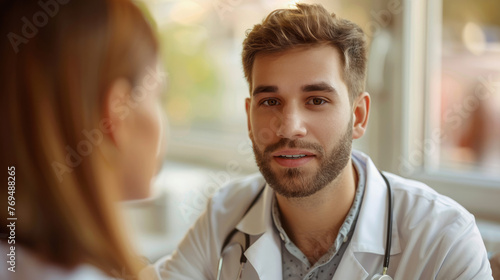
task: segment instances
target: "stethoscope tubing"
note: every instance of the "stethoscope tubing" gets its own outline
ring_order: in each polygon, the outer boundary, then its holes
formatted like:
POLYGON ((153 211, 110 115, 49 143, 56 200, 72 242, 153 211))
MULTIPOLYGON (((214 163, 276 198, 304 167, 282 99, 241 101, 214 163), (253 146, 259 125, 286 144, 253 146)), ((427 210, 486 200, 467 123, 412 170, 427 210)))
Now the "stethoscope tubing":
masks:
POLYGON ((386 275, 388 267, 389 267, 390 259, 390 254, 392 239, 392 227, 393 215, 392 190, 389 182, 385 175, 379 170, 379 172, 384 180, 386 184, 388 191, 388 214, 387 225, 386 242, 386 246, 384 258, 383 269, 383 275, 386 275))

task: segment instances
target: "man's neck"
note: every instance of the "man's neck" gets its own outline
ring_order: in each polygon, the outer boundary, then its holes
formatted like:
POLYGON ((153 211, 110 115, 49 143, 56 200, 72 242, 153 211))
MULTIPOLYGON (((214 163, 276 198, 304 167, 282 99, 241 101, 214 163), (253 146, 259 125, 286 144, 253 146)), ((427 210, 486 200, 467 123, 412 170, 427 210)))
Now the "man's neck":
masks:
POLYGON ((312 266, 322 255, 324 255, 335 241, 338 233, 352 205, 354 198, 358 179, 355 169, 350 160, 346 167, 340 175, 327 186, 313 195, 302 198, 287 198, 276 194, 281 216, 281 222, 287 234, 297 246, 307 257, 312 266))

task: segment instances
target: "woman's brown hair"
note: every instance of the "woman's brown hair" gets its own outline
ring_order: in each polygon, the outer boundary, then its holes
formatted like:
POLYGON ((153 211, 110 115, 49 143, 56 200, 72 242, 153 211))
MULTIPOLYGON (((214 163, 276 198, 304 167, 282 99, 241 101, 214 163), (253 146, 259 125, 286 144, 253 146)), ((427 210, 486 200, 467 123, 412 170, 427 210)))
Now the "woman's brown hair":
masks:
MULTIPOLYGON (((15 191, 16 243, 46 261, 68 269, 84 263, 94 265, 110 276, 136 276, 142 267, 123 233, 122 220, 116 209, 119 192, 118 180, 109 174, 117 174, 109 159, 116 151, 108 139, 110 125, 105 116, 106 93, 116 79, 125 78, 133 85, 156 59, 158 46, 152 30, 140 11, 130 0, 50 0, 46 1, 0 1, 2 19, 0 51, 0 81, 2 138, 1 143, 1 168, 15 167, 16 187, 15 191)), ((4 222, 7 218, 7 189, 0 194, 1 204, 5 206, 0 215, 4 222)), ((6 228, 2 227, 2 234, 9 234, 6 228)))

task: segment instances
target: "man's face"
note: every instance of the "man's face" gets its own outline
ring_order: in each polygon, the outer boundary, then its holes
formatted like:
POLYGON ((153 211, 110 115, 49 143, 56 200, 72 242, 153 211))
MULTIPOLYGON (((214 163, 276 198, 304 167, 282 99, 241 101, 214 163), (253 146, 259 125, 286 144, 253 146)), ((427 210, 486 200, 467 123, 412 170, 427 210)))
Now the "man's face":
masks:
POLYGON ((349 161, 351 151, 353 114, 346 85, 342 77, 342 63, 339 51, 333 47, 324 45, 295 49, 275 54, 260 54, 256 56, 253 67, 252 88, 251 97, 246 100, 249 134, 252 141, 257 163, 261 172, 269 184, 281 195, 287 197, 305 197, 313 194, 333 181, 344 169, 349 161))

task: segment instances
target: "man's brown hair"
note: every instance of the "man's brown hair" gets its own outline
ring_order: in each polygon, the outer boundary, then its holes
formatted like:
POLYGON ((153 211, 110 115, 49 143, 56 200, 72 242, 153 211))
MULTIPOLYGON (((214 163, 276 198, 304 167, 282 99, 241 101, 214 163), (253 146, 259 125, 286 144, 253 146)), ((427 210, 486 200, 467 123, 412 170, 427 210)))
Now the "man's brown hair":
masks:
POLYGON ((248 32, 243 44, 242 60, 245 75, 251 91, 252 69, 256 55, 260 53, 273 53, 282 52, 294 48, 312 46, 322 44, 328 44, 339 49, 344 66, 343 77, 346 83, 351 101, 364 91, 365 83, 367 54, 366 53, 366 41, 365 36, 361 28, 353 22, 339 18, 334 13, 330 14, 325 8, 318 4, 311 5, 302 3, 297 5, 297 9, 278 9, 270 13, 262 23, 254 26, 252 30, 248 32))

